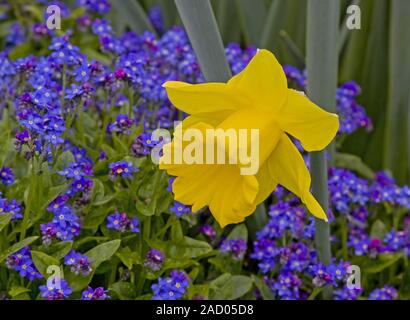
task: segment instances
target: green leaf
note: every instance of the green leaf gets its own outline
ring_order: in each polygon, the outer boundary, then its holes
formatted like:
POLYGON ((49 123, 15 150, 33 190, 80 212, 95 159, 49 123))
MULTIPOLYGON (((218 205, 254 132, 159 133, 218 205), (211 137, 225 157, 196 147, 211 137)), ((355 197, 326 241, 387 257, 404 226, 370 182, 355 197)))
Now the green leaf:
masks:
POLYGON ((106 209, 100 208, 96 208, 91 210, 91 212, 87 213, 84 219, 84 221, 83 228, 87 229, 91 229, 98 228, 98 227, 105 219, 108 214, 112 208, 104 208, 106 209))
POLYGON ((361 19, 362 21, 361 30, 352 31, 341 60, 340 71, 340 77, 342 82, 353 80, 357 81, 361 88, 364 94, 359 97, 358 102, 365 107, 367 115, 371 118, 375 128, 370 133, 363 130, 359 130, 348 137, 343 144, 343 152, 354 153, 361 157, 364 162, 374 169, 380 169, 384 167, 383 160, 383 155, 386 151, 384 147, 385 136, 386 115, 388 100, 388 87, 385 80, 389 77, 388 73, 389 37, 388 31, 389 11, 389 1, 379 0, 362 0, 360 5, 362 15, 361 19))
POLYGON ((266 19, 267 9, 264 1, 236 0, 237 4, 238 12, 240 19, 246 42, 249 45, 260 45, 259 41, 263 30, 266 19))
POLYGON ((62 259, 65 255, 67 255, 72 248, 74 242, 70 241, 61 241, 63 242, 58 242, 47 246, 43 246, 41 247, 41 251, 53 257, 58 260, 62 259))
MULTIPOLYGON (((338 77, 338 39, 340 11, 339 1, 329 1, 311 0, 307 2, 307 25, 306 48, 306 61, 308 77, 307 82, 307 91, 310 99, 330 112, 335 112, 336 108, 336 93, 338 77)), ((312 178, 312 193, 318 201, 325 213, 329 207, 328 200, 329 198, 327 180, 327 166, 326 151, 324 151, 310 153, 310 171, 312 178)), ((315 223, 315 239, 319 260, 325 264, 330 264, 331 260, 330 231, 329 224, 316 218, 315 223)), ((331 299, 332 294, 330 290, 324 290, 324 299, 331 299)), ((334 154, 334 146, 332 143, 328 149, 332 161, 334 154)))
POLYGON ((58 266, 60 265, 59 260, 44 253, 39 251, 31 250, 31 254, 34 264, 39 272, 46 278, 48 277, 49 273, 47 273, 47 268, 50 266, 58 266))
POLYGON ((287 10, 288 0, 276 0, 272 1, 269 9, 261 37, 260 43, 262 48, 266 48, 271 50, 275 53, 278 53, 280 37, 280 30, 283 28, 286 17, 287 10))
POLYGON ((219 277, 211 282, 210 285, 211 292, 210 293, 210 300, 233 300, 238 299, 244 295, 251 290, 253 283, 252 279, 246 276, 239 275, 235 276, 231 276, 230 274, 224 274, 219 277))
POLYGON ((55 172, 65 169, 69 164, 70 163, 74 162, 74 157, 70 151, 65 151, 59 156, 53 168, 55 172))
POLYGON ((408 121, 409 117, 409 99, 410 69, 402 67, 410 65, 410 25, 409 21, 410 11, 410 2, 405 0, 396 0, 391 2, 389 58, 389 84, 388 88, 389 96, 389 101, 387 111, 385 137, 385 148, 384 159, 385 167, 391 171, 399 184, 404 184, 410 182, 410 174, 408 164, 410 161, 410 150, 408 150, 408 132, 410 125, 408 121))
POLYGON ((93 179, 93 185, 91 195, 91 202, 94 203, 99 201, 103 199, 105 194, 105 190, 104 185, 99 179, 93 179))
POLYGON ((405 295, 406 297, 410 298, 410 268, 407 267, 404 272, 403 275, 403 277, 401 283, 400 290, 399 290, 401 295, 405 295))
POLYGON ((164 192, 165 188, 168 183, 168 179, 166 173, 163 171, 156 170, 151 177, 148 174, 143 182, 141 187, 138 191, 138 195, 146 200, 142 201, 137 199, 136 205, 136 209, 144 215, 146 216, 150 216, 161 213, 168 209, 171 198, 168 193, 164 192))
POLYGON ((82 49, 83 53, 87 55, 87 56, 100 62, 106 65, 110 65, 111 63, 110 59, 105 55, 91 48, 83 47, 82 49))
POLYGON ((24 247, 29 245, 33 242, 38 239, 38 236, 31 236, 33 237, 29 237, 15 244, 14 244, 0 254, 0 263, 10 255, 17 251, 18 251, 24 247))
POLYGON ((113 291, 118 297, 118 298, 122 300, 126 300, 135 299, 136 297, 136 292, 137 290, 135 285, 131 283, 127 282, 117 282, 112 284, 109 288, 109 290, 113 291))
POLYGON ((372 266, 366 267, 364 270, 365 273, 369 273, 373 274, 374 273, 378 273, 384 270, 397 262, 402 258, 403 258, 403 254, 401 253, 397 253, 399 254, 380 254, 378 258, 378 261, 375 261, 372 266))
POLYGON ((9 54, 9 58, 12 60, 14 60, 25 57, 31 54, 33 54, 33 47, 31 43, 29 42, 23 42, 23 43, 18 45, 11 50, 9 54))
POLYGON ((240 42, 241 32, 241 28, 232 28, 233 25, 240 25, 239 17, 236 10, 232 10, 232 4, 228 1, 216 1, 212 4, 215 9, 215 13, 221 35, 224 42, 226 44, 233 42, 240 42))
POLYGON ((229 233, 227 238, 231 240, 233 240, 244 239, 246 242, 248 238, 248 233, 246 225, 243 223, 235 226, 231 232, 229 233))
POLYGON ((370 232, 370 237, 372 238, 383 239, 386 232, 387 232, 385 224, 380 220, 378 218, 372 225, 370 232))
POLYGON ((137 252, 133 251, 128 247, 124 247, 126 248, 122 248, 115 254, 128 269, 132 269, 133 265, 141 265, 144 263, 141 261, 140 254, 137 252))
POLYGON ((176 0, 175 2, 179 13, 183 22, 193 48, 198 59, 201 70, 207 82, 225 82, 231 78, 231 72, 225 56, 225 51, 221 37, 218 28, 217 23, 210 4, 208 0, 176 0))
POLYGON ((92 271, 89 275, 85 277, 80 275, 75 275, 71 272, 66 273, 66 279, 73 291, 77 292, 85 288, 91 281, 96 270, 100 265, 102 263, 110 259, 115 253, 118 249, 122 241, 118 239, 114 240, 100 244, 85 253, 85 255, 89 257, 91 264, 92 271))
POLYGON ((19 286, 12 286, 8 293, 12 298, 18 297, 20 295, 24 293, 30 292, 31 290, 25 287, 19 286))
POLYGON ((121 0, 121 2, 111 0, 113 6, 119 13, 126 23, 131 29, 133 31, 139 34, 145 31, 150 31, 156 33, 150 22, 144 10, 138 1, 130 0, 121 0))
POLYGON ((374 173, 371 169, 371 168, 366 165, 358 156, 350 154, 336 152, 334 160, 335 166, 348 169, 356 172, 360 175, 364 177, 369 179, 373 179, 374 177, 374 173))
POLYGON ((4 213, 0 214, 0 231, 2 231, 8 224, 11 220, 13 213, 9 212, 11 213, 4 213))
POLYGON ((261 229, 266 225, 268 221, 268 217, 266 212, 266 208, 264 203, 260 203, 257 207, 253 214, 246 219, 246 226, 247 226, 252 240, 255 240, 256 234, 257 231, 261 229))
POLYGON ((252 278, 255 284, 255 285, 259 290, 264 300, 274 300, 275 298, 274 294, 272 292, 268 286, 263 280, 258 277, 254 275, 252 275, 252 278))
POLYGON ((212 251, 212 247, 206 242, 198 240, 185 236, 179 241, 168 241, 152 240, 147 240, 151 247, 156 248, 166 254, 166 256, 175 259, 188 259, 197 258, 208 254, 212 251))
POLYGON ((209 295, 209 286, 208 284, 204 284, 202 285, 191 285, 188 287, 187 294, 189 300, 191 300, 196 296, 208 297, 209 295))
POLYGON ((171 227, 171 240, 177 242, 183 239, 184 235, 181 223, 179 220, 180 219, 175 219, 171 227))
POLYGON ((118 240, 114 240, 107 242, 103 243, 93 248, 85 253, 86 256, 88 256, 91 262, 93 268, 95 268, 104 261, 105 261, 111 258, 115 253, 118 249, 121 243, 121 240, 117 239, 118 240))

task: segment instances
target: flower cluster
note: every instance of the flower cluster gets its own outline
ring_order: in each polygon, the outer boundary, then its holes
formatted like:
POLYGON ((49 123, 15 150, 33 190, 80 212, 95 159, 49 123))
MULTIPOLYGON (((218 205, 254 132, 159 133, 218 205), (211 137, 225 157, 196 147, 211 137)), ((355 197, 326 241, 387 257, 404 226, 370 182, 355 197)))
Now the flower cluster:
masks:
POLYGON ((2 183, 6 186, 9 186, 13 184, 14 182, 14 174, 12 169, 7 167, 3 167, 0 171, 0 179, 2 183))
POLYGON ((110 298, 107 294, 108 290, 104 290, 104 288, 103 287, 99 287, 95 289, 88 287, 87 289, 82 292, 81 300, 106 300, 110 298))
POLYGON ((49 280, 46 285, 43 285, 39 286, 39 289, 42 297, 48 300, 61 300, 67 298, 71 295, 72 291, 66 280, 57 278, 52 278, 54 279, 49 280))
POLYGON ((164 262, 165 257, 163 253, 160 251, 156 249, 150 249, 145 256, 144 266, 153 271, 159 271, 161 268, 164 262))
POLYGON ((16 270, 20 275, 22 277, 26 277, 31 281, 42 278, 42 276, 36 268, 31 257, 31 253, 29 247, 25 247, 20 250, 8 256, 7 259, 6 264, 8 268, 16 270))
POLYGON ((70 266, 71 268, 71 272, 72 272, 77 275, 80 274, 83 276, 85 276, 89 275, 92 271, 91 264, 88 257, 72 250, 65 256, 64 261, 65 265, 70 266))
POLYGON ((110 173, 110 179, 114 180, 118 177, 133 179, 133 173, 138 172, 138 169, 133 167, 133 165, 131 162, 123 161, 119 161, 117 162, 112 163, 109 165, 110 173))
POLYGON ((66 194, 63 196, 59 196, 48 205, 47 210, 54 214, 54 218, 49 222, 45 224, 41 224, 40 227, 42 238, 44 244, 50 244, 54 238, 64 241, 69 240, 76 236, 80 233, 80 219, 75 213, 74 209, 70 204, 66 203, 69 198, 66 194))
POLYGON ((3 214, 11 214, 11 220, 14 220, 23 218, 22 209, 20 204, 14 199, 9 200, 5 198, 2 197, 2 193, 0 191, 0 215, 3 214))
POLYGON ((112 214, 110 214, 107 218, 107 227, 108 229, 112 229, 118 231, 122 233, 124 232, 139 233, 140 231, 139 227, 139 222, 138 218, 134 217, 130 219, 131 218, 128 218, 125 212, 119 213, 120 212, 116 212, 112 214))
POLYGON ((247 244, 245 240, 243 239, 225 239, 221 244, 219 248, 219 249, 222 253, 231 254, 234 259, 237 260, 242 260, 246 252, 247 248, 247 244))
POLYGON ((191 208, 190 207, 183 204, 177 201, 174 201, 173 205, 171 206, 170 211, 176 215, 177 217, 181 217, 184 214, 191 212, 191 208))
POLYGON ((153 284, 151 287, 153 291, 153 300, 175 300, 179 299, 183 297, 189 284, 189 279, 185 273, 177 270, 172 270, 168 278, 161 278, 163 277, 158 278, 158 282, 153 284))
POLYGON ((393 300, 397 298, 397 290, 390 286, 387 285, 382 288, 378 289, 376 289, 370 293, 369 298, 369 300, 393 300))
POLYGON ((93 175, 92 170, 92 166, 90 162, 86 161, 78 161, 67 164, 69 165, 66 168, 57 172, 60 175, 65 177, 70 183, 70 188, 66 191, 66 195, 71 197, 81 192, 88 193, 90 192, 93 185, 93 181, 89 177, 93 175))

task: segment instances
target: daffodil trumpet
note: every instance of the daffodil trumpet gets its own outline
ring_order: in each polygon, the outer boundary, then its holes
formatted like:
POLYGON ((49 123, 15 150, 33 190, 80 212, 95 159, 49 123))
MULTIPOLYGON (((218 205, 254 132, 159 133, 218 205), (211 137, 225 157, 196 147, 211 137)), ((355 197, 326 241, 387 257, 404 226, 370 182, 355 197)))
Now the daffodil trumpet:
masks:
MULTIPOLYGON (((172 188, 176 200, 186 205, 191 205, 193 213, 207 206, 222 228, 228 224, 241 222, 255 210, 257 205, 265 200, 279 184, 298 196, 312 214, 318 218, 327 220, 326 214, 310 191, 311 178, 302 156, 292 141, 289 135, 299 140, 306 151, 318 151, 324 149, 336 135, 339 126, 338 115, 324 111, 313 103, 302 93, 288 88, 286 77, 282 68, 272 53, 266 50, 259 50, 245 69, 226 83, 213 83, 191 84, 174 81, 169 81, 164 84, 168 97, 175 107, 190 115, 181 123, 183 130, 194 129, 201 131, 211 128, 237 131, 247 129, 250 133, 252 129, 258 129, 258 159, 259 169, 255 174, 247 175, 241 174, 241 164, 178 163, 170 161, 172 151, 176 145, 185 142, 175 137, 170 143, 164 146, 163 156, 160 160, 160 169, 166 170, 171 176, 176 176, 172 188)), ((200 143, 208 143, 206 138, 200 143)), ((238 150, 244 146, 237 145, 238 150)))

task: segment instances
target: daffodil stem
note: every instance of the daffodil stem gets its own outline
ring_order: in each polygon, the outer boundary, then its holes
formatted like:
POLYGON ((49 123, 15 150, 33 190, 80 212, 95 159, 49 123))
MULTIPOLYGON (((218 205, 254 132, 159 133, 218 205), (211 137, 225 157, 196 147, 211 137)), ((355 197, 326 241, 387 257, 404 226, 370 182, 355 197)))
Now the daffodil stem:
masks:
MULTIPOLYGON (((335 94, 336 96, 338 64, 338 50, 339 18, 340 4, 338 0, 308 0, 307 23, 307 51, 308 95, 310 99, 320 106, 331 112, 335 112, 336 107, 335 94)), ((327 213, 329 207, 328 198, 327 175, 327 162, 326 151, 314 152, 310 154, 310 167, 312 179, 312 192, 323 208, 327 213)), ((316 221, 315 242, 319 260, 325 264, 330 264, 331 260, 330 228, 328 223, 317 219, 316 221)), ((332 299, 332 292, 330 288, 326 288, 323 292, 323 299, 332 299)), ((332 159, 334 147, 333 144, 328 149, 331 160, 332 159)))

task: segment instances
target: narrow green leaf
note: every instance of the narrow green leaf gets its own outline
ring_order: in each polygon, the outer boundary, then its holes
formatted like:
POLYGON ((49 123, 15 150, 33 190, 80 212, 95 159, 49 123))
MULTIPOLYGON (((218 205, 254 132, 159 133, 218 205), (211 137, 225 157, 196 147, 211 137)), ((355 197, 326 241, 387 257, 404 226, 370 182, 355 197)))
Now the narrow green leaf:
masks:
POLYGON ((253 284, 253 280, 249 277, 240 275, 234 276, 229 275, 231 274, 224 274, 219 277, 211 282, 210 285, 211 292, 210 293, 210 299, 215 300, 233 300, 238 299, 246 294, 251 289, 253 284))
POLYGON ((24 293, 30 292, 30 289, 26 288, 27 287, 17 286, 13 286, 8 292, 9 295, 13 298, 14 298, 24 293))
POLYGON ((376 261, 373 266, 368 267, 363 270, 363 272, 372 274, 375 273, 379 273, 394 264, 400 259, 403 258, 403 254, 399 253, 397 254, 388 254, 380 255, 379 257, 379 261, 376 261))
POLYGON ((292 40, 287 32, 283 30, 281 30, 279 34, 281 39, 283 42, 287 50, 292 58, 293 64, 295 64, 298 68, 303 69, 305 68, 305 59, 302 53, 296 44, 292 40))
POLYGON ((108 260, 109 259, 113 256, 120 246, 121 242, 121 240, 117 239, 118 240, 114 240, 107 242, 103 243, 93 248, 85 253, 86 256, 88 256, 91 262, 93 269, 94 269, 100 264, 104 261, 108 260))
POLYGON ((42 252, 43 252, 48 255, 49 255, 58 260, 62 259, 65 255, 67 255, 72 248, 74 242, 70 241, 61 241, 63 242, 59 242, 46 246, 44 245, 40 247, 42 252))
POLYGON ((231 74, 228 63, 226 59, 223 45, 221 37, 219 33, 217 23, 210 4, 209 0, 175 0, 179 13, 183 22, 189 38, 198 59, 203 74, 207 82, 225 82, 231 78, 231 74))
POLYGON ((376 238, 382 240, 387 231, 386 228, 385 224, 380 220, 376 220, 371 227, 370 234, 371 239, 376 238))
POLYGON ((247 241, 248 235, 248 231, 246 225, 242 223, 235 226, 231 232, 229 233, 227 238, 231 240, 234 240, 243 239, 246 241, 247 241))
POLYGON ((166 256, 177 260, 180 259, 188 259, 197 258, 208 254, 212 251, 212 247, 206 242, 198 240, 185 236, 182 240, 176 241, 168 241, 152 240, 147 240, 151 247, 158 249, 166 254, 166 256))
POLYGON ((214 4, 216 18, 222 38, 225 44, 233 42, 240 42, 241 28, 233 27, 231 26, 236 26, 240 25, 239 16, 238 18, 237 10, 232 10, 232 3, 229 1, 215 1, 214 4))
POLYGON ((9 212, 11 213, 0 214, 0 231, 2 231, 8 224, 11 220, 13 213, 9 212))
POLYGON ((374 174, 373 170, 362 161, 361 158, 355 155, 345 153, 341 153, 337 152, 334 158, 334 162, 335 166, 344 168, 349 169, 356 172, 362 176, 369 179, 373 179, 374 178, 374 174))
POLYGON ((409 182, 408 164, 410 160, 409 150, 407 148, 407 135, 410 125, 408 121, 409 106, 408 103, 410 96, 409 92, 410 78, 410 68, 405 66, 410 66, 410 25, 409 21, 410 11, 410 1, 406 0, 392 0, 391 5, 389 57, 389 100, 387 114, 385 141, 385 158, 384 156, 385 167, 391 171, 399 183, 402 184, 409 182))
POLYGON ((111 0, 113 8, 118 11, 119 15, 123 18, 126 23, 131 29, 133 31, 137 33, 141 33, 147 30, 156 33, 150 22, 144 10, 138 1, 134 0, 125 0, 117 1, 111 0))
POLYGON ((49 266, 59 266, 59 261, 55 258, 48 255, 42 252, 33 250, 32 249, 31 254, 34 264, 39 272, 46 278, 51 274, 46 273, 49 266))
POLYGON ((118 297, 118 298, 122 300, 126 300, 135 299, 136 297, 136 287, 134 284, 127 282, 117 282, 112 284, 109 288, 109 290, 113 291, 118 297))
MULTIPOLYGON (((339 14, 340 6, 339 1, 313 0, 308 1, 307 26, 307 49, 308 95, 314 102, 331 112, 335 112, 336 104, 335 98, 337 85, 338 57, 338 44, 339 14)), ((312 192, 326 213, 328 209, 327 168, 327 164, 325 152, 314 152, 310 154, 310 158, 312 181, 312 192)), ((315 230, 315 242, 320 261, 326 264, 330 264, 331 260, 330 235, 329 223, 316 219, 315 230)), ((331 298, 331 290, 324 290, 324 298, 331 298)))
POLYGON ((266 48, 272 50, 276 54, 278 54, 278 48, 280 37, 280 31, 283 27, 287 12, 287 7, 288 3, 287 0, 276 0, 272 1, 268 12, 265 24, 263 30, 260 42, 261 48, 266 48))
POLYGON ((266 19, 267 9, 264 1, 246 0, 236 0, 239 15, 242 27, 246 42, 249 45, 260 45, 260 37, 263 31, 264 26, 266 19))
POLYGON ((268 217, 266 212, 266 208, 264 203, 260 203, 257 207, 253 214, 249 216, 246 220, 246 224, 248 228, 251 240, 255 240, 256 234, 257 231, 261 229, 266 225, 268 221, 268 217))
POLYGON ((271 290, 265 282, 261 279, 254 275, 252 275, 252 278, 256 287, 257 287, 264 300, 274 300, 275 298, 275 297, 271 290))
POLYGON ((15 244, 14 244, 0 254, 0 263, 10 255, 17 251, 18 251, 24 247, 29 245, 33 242, 38 239, 38 236, 31 236, 33 237, 29 237, 15 244))
POLYGON ((364 94, 359 97, 359 103, 365 107, 367 115, 371 118, 375 128, 370 133, 363 130, 359 130, 345 139, 343 146, 343 152, 353 153, 361 157, 366 164, 375 169, 379 170, 383 168, 383 154, 386 152, 384 144, 385 134, 387 95, 388 87, 385 79, 388 79, 388 60, 389 36, 388 32, 389 18, 389 6, 390 2, 383 0, 361 0, 362 23, 361 30, 352 31, 341 59, 340 75, 341 81, 356 80, 361 87, 364 94))
MULTIPOLYGON (((347 21, 348 17, 346 14, 345 18, 342 23, 340 31, 339 44, 339 52, 342 52, 350 35, 352 34, 352 30, 349 30, 347 27, 347 21)), ((351 4, 352 5, 354 5, 359 6, 361 1, 362 0, 353 0, 351 4)), ((355 31, 354 29, 353 33, 355 31)))
POLYGON ((176 24, 177 24, 177 19, 178 15, 177 14, 177 10, 174 1, 166 0, 159 0, 159 3, 163 17, 166 30, 167 29, 168 29, 176 24))
POLYGON ((70 286, 74 292, 80 291, 88 285, 92 279, 94 274, 99 266, 104 262, 110 259, 116 252, 120 246, 121 240, 118 239, 107 242, 101 244, 93 248, 85 253, 86 256, 89 257, 91 263, 92 271, 89 275, 85 277, 80 275, 75 275, 71 272, 68 272, 65 277, 70 286))

